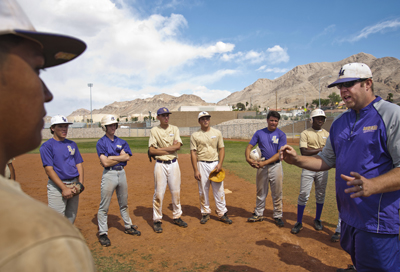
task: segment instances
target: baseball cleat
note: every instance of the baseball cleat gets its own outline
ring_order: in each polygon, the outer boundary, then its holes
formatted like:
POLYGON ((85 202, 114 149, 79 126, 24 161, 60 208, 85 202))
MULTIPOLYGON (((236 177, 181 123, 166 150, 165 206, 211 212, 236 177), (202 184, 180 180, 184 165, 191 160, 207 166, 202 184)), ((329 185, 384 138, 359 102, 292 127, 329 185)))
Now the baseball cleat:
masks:
POLYGON ((253 213, 252 217, 248 218, 247 221, 250 222, 260 222, 264 220, 263 216, 259 216, 254 213, 253 213))
POLYGON ((107 235, 108 234, 103 234, 99 236, 99 241, 101 245, 107 247, 111 245, 111 243, 107 235))
POLYGON ((201 219, 200 222, 201 224, 205 224, 210 218, 210 215, 208 214, 203 214, 201 219))
POLYGON ((232 224, 232 220, 228 218, 227 213, 225 213, 221 218, 220 216, 219 220, 227 224, 232 224))
POLYGON ((161 226, 162 222, 160 221, 155 222, 153 224, 153 228, 156 233, 162 233, 163 230, 161 226))
POLYGON ((344 272, 357 271, 353 265, 348 265, 348 268, 346 269, 338 269, 337 272, 344 272))
POLYGON ((137 226, 133 225, 132 224, 131 228, 127 229, 126 228, 124 232, 127 234, 140 236, 141 234, 141 232, 137 230, 137 226), (136 229, 134 228, 135 226, 136 228, 136 229))
POLYGON ((321 220, 317 219, 315 219, 314 222, 314 226, 315 230, 319 230, 317 231, 323 230, 323 226, 321 220))
POLYGON ((282 219, 280 218, 274 218, 275 222, 275 224, 279 227, 284 227, 284 223, 282 219))
POLYGON ((303 226, 301 222, 296 222, 296 223, 292 229, 291 228, 291 232, 292 234, 296 234, 300 232, 303 228, 303 226))
POLYGON ((173 219, 174 224, 175 224, 181 227, 186 228, 188 226, 187 223, 186 223, 180 218, 176 219, 173 219))
POLYGON ((331 240, 331 242, 338 242, 340 239, 340 235, 342 235, 338 232, 336 232, 332 235, 331 240))

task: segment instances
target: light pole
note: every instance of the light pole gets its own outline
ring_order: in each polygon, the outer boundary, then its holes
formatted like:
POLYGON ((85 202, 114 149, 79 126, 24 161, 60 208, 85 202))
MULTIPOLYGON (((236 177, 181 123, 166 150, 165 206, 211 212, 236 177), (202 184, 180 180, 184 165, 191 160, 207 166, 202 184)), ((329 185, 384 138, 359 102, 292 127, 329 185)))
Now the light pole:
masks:
POLYGON ((326 77, 332 77, 332 75, 328 75, 324 76, 320 78, 319 79, 319 107, 321 110, 321 100, 320 102, 321 98, 321 91, 320 80, 326 77))
POLYGON ((149 115, 150 125, 151 128, 151 111, 149 111, 149 115))
MULTIPOLYGON (((88 83, 88 87, 90 88, 90 103, 91 119, 91 124, 93 124, 92 113, 92 89, 93 85, 92 83, 88 83)), ((92 128, 92 125, 91 126, 92 128)))

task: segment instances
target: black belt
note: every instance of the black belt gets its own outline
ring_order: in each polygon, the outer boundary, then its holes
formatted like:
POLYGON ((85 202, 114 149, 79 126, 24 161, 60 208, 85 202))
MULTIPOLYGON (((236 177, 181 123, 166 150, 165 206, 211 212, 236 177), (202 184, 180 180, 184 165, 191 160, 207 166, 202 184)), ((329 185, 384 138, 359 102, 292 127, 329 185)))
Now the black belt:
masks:
POLYGON ((280 160, 277 160, 277 161, 267 164, 268 165, 273 165, 280 162, 280 160))
POLYGON ((176 157, 175 159, 166 161, 161 160, 157 160, 158 163, 169 164, 173 163, 177 161, 176 157))
POLYGON ((66 179, 62 180, 63 182, 66 181, 72 181, 76 179, 77 178, 78 178, 78 176, 76 177, 71 179, 66 179))
POLYGON ((124 166, 114 166, 110 167, 105 167, 105 170, 123 170, 124 168, 124 166))
POLYGON ((199 162, 211 163, 218 162, 216 161, 201 161, 199 162))

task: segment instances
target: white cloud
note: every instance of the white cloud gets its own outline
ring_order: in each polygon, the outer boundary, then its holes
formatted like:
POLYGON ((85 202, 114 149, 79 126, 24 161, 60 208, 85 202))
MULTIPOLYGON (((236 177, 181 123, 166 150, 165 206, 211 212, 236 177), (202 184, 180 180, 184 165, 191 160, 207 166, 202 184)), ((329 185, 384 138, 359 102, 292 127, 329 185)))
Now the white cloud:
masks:
POLYGON ((396 28, 400 27, 400 23, 399 19, 394 19, 396 20, 390 20, 378 23, 374 25, 366 27, 352 37, 348 39, 343 39, 339 41, 344 42, 346 41, 351 42, 355 42, 361 40, 359 39, 367 38, 369 35, 377 33, 382 33, 385 31, 398 29, 396 28))
POLYGON ((230 53, 226 53, 221 56, 221 60, 225 61, 248 62, 251 64, 256 64, 262 62, 266 62, 270 64, 276 64, 284 62, 288 62, 290 58, 287 52, 287 49, 284 49, 278 45, 275 46, 264 51, 259 52, 252 50, 245 52, 239 52, 231 54, 230 53))
POLYGON ((278 67, 271 68, 267 68, 267 66, 265 65, 262 66, 255 70, 258 71, 264 72, 281 73, 285 73, 289 71, 289 69, 285 68, 276 68, 278 67))
POLYGON ((288 62, 289 60, 290 59, 288 54, 287 53, 287 49, 284 49, 278 45, 275 45, 275 46, 266 50, 268 54, 267 59, 268 62, 272 64, 277 64, 283 62, 288 62))

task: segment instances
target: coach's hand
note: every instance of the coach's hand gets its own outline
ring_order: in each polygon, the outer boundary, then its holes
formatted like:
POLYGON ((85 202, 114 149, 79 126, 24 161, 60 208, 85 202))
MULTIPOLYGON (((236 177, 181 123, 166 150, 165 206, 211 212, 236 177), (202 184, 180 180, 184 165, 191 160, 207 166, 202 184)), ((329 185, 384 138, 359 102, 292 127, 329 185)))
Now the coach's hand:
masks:
POLYGON ((286 163, 290 164, 294 164, 297 156, 297 153, 294 149, 294 148, 289 145, 283 145, 279 151, 279 155, 281 162, 283 159, 286 163))
POLYGON ((349 196, 352 198, 355 198, 363 196, 367 197, 371 195, 372 184, 371 180, 368 179, 360 175, 359 173, 355 172, 349 172, 352 177, 341 174, 341 178, 346 181, 348 186, 353 186, 353 187, 345 189, 344 192, 347 193, 353 193, 349 196))

